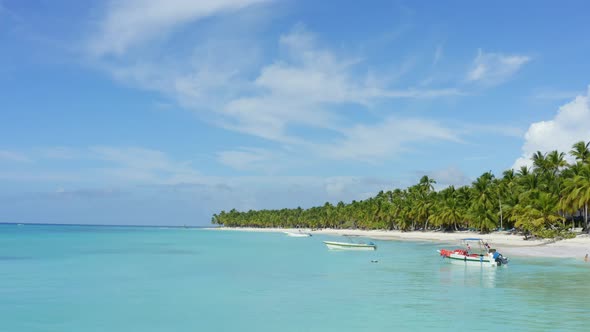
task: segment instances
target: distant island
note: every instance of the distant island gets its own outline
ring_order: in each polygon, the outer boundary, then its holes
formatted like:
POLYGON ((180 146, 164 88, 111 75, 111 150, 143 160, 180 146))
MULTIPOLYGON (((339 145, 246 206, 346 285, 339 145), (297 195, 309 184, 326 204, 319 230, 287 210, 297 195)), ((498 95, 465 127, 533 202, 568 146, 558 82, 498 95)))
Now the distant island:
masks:
POLYGON ((233 209, 228 212, 222 211, 212 216, 212 224, 230 227, 285 228, 313 228, 414 231, 419 230, 433 230, 452 231, 469 229, 485 233, 500 229, 512 229, 528 237, 551 238, 559 237, 568 238, 574 237, 573 229, 580 226, 588 233, 588 204, 590 200, 590 142, 581 141, 574 144, 569 153, 575 162, 568 163, 564 152, 554 151, 543 153, 539 151, 532 156, 532 169, 524 166, 517 171, 510 169, 503 172, 500 178, 486 171, 468 186, 455 187, 451 186, 439 191, 434 190, 435 180, 425 175, 418 183, 405 189, 379 192, 375 197, 346 204, 342 201, 335 205, 328 203, 307 209, 253 210, 242 212, 233 209))

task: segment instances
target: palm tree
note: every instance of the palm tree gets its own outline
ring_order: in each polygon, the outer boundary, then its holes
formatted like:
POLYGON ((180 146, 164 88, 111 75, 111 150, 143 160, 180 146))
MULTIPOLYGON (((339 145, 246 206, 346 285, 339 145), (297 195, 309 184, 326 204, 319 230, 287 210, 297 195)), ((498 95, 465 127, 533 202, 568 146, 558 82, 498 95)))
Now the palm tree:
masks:
POLYGON ((425 174, 420 180, 418 185, 418 189, 417 212, 420 220, 424 220, 424 230, 428 230, 428 224, 432 206, 433 206, 433 199, 432 201, 434 190, 434 184, 436 184, 435 180, 430 178, 425 174))
POLYGON ((405 231, 410 228, 412 223, 411 210, 412 205, 411 198, 407 190, 395 189, 392 195, 392 201, 393 205, 392 212, 393 214, 392 227, 394 223, 399 230, 405 231))
POLYGON ((542 174, 546 172, 548 167, 548 163, 547 161, 546 154, 544 154, 540 151, 538 151, 532 156, 531 160, 533 161, 533 169, 535 172, 542 173, 542 174))
POLYGON ((470 213, 475 220, 479 221, 479 226, 480 232, 488 231, 495 227, 496 220, 493 212, 495 204, 493 182, 494 176, 490 171, 483 174, 472 183, 472 201, 470 209, 470 213))
POLYGON ((564 180, 564 189, 566 200, 565 206, 571 206, 577 209, 583 208, 584 212, 585 230, 590 233, 588 222, 588 204, 590 201, 590 165, 586 164, 581 167, 579 173, 572 177, 564 180))
POLYGON ((528 175, 530 173, 530 169, 526 166, 521 166, 517 173, 517 175, 521 177, 524 176, 528 175))
POLYGON ((426 175, 424 175, 420 180, 418 185, 421 189, 422 190, 427 193, 434 191, 434 184, 436 184, 436 182, 435 180, 430 178, 426 175))
POLYGON ((507 187, 506 181, 503 180, 505 179, 495 179, 494 184, 495 194, 498 200, 499 211, 500 215, 500 229, 503 229, 503 217, 502 200, 505 195, 507 190, 506 185, 507 187))
POLYGON ((568 164, 565 159, 566 154, 562 152, 561 153, 556 150, 554 150, 549 153, 546 160, 547 162, 547 166, 549 170, 554 176, 558 174, 562 169, 568 165, 568 164))
POLYGON ((583 163, 589 163, 590 161, 590 140, 587 144, 583 141, 576 142, 578 143, 573 144, 572 149, 570 152, 571 155, 575 157, 578 162, 583 163))
POLYGON ((553 194, 545 192, 538 192, 526 202, 522 202, 515 207, 515 217, 516 221, 515 226, 521 228, 526 232, 535 235, 547 226, 552 227, 554 223, 559 221, 563 218, 557 213, 557 206, 559 201, 557 196, 553 194))
POLYGON ((565 220, 566 215, 577 212, 584 215, 586 230, 590 232, 590 224, 588 206, 590 202, 590 143, 579 142, 573 145, 571 153, 578 162, 568 165, 565 161, 565 154, 558 151, 546 153, 539 151, 532 156, 533 168, 522 167, 518 170, 503 171, 502 178, 496 179, 491 172, 484 173, 469 186, 455 188, 451 186, 437 193, 434 188, 435 181, 427 176, 423 176, 418 183, 407 188, 379 192, 376 196, 362 201, 340 202, 335 206, 329 203, 305 209, 299 207, 294 209, 238 211, 234 209, 213 214, 211 223, 228 226, 275 227, 321 227, 379 229, 384 228, 406 230, 435 225, 448 230, 466 226, 477 227, 482 233, 497 227, 498 220, 501 227, 516 226, 536 235, 547 236, 553 232, 542 232, 543 228, 553 227, 556 221, 565 220))
POLYGON ((449 186, 438 194, 438 199, 432 217, 433 222, 446 229, 453 227, 456 231, 458 222, 463 220, 465 212, 461 204, 458 191, 453 186, 449 186))

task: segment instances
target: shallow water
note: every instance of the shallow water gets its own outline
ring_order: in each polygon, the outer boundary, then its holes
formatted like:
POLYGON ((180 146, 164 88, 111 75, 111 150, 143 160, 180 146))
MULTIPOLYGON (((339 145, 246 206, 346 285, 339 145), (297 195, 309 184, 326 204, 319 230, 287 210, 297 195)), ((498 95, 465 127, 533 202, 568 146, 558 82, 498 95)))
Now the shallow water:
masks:
POLYGON ((435 250, 441 246, 430 243, 379 241, 377 252, 329 252, 321 241, 330 237, 292 238, 280 233, 253 233, 191 229, 5 225, 0 227, 0 319, 2 331, 238 331, 294 331, 477 330, 494 331, 519 330, 586 331, 590 296, 590 264, 574 260, 512 258, 510 266, 498 268, 463 267, 441 260, 435 250))

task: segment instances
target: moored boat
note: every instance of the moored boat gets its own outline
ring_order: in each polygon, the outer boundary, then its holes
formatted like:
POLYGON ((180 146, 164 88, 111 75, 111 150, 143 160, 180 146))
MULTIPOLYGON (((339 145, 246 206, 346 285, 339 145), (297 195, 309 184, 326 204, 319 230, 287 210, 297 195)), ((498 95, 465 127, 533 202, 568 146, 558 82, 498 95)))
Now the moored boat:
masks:
POLYGON ((508 258, 504 257, 494 249, 490 247, 488 243, 479 238, 467 238, 462 240, 465 248, 459 249, 443 249, 437 250, 442 257, 452 263, 456 264, 480 266, 487 266, 494 267, 508 264, 508 258))
POLYGON ((328 248, 332 250, 346 250, 369 251, 373 251, 377 249, 377 247, 373 242, 365 243, 342 242, 334 241, 323 241, 328 248))
POLYGON ((308 237, 313 236, 309 233, 303 232, 300 230, 297 232, 284 232, 287 236, 294 237, 308 237))

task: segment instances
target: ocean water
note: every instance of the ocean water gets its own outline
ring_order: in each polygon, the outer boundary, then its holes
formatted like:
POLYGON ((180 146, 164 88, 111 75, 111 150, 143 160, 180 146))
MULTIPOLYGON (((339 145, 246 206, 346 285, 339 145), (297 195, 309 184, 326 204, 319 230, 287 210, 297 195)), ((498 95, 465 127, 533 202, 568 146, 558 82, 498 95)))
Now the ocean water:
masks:
POLYGON ((379 250, 372 252, 329 252, 321 241, 331 237, 292 238, 283 234, 181 229, 106 227, 3 225, 0 229, 0 331, 12 332, 65 331, 326 331, 466 331, 587 331, 590 312, 590 264, 579 260, 537 259, 512 257, 510 266, 496 269, 452 265, 440 259, 435 250, 442 246, 430 243, 376 241, 379 250))

